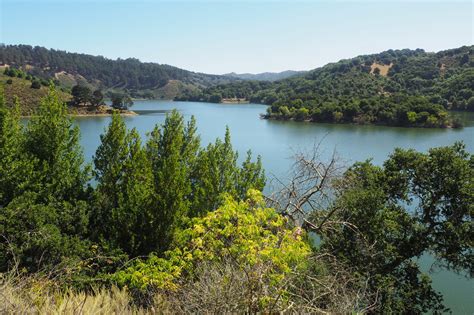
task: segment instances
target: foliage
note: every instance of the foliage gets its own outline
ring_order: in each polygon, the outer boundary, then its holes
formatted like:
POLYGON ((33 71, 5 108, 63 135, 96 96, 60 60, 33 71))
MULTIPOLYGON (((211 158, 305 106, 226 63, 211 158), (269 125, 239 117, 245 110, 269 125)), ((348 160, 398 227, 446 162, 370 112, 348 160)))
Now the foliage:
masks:
POLYGON ((358 274, 370 276, 370 285, 373 291, 377 291, 380 296, 380 313, 421 313, 430 310, 443 311, 442 297, 432 289, 429 277, 420 271, 417 261, 424 253, 431 253, 440 265, 456 271, 466 271, 472 275, 473 265, 474 226, 472 222, 474 198, 474 172, 473 165, 474 157, 467 152, 462 144, 458 143, 452 146, 432 149, 427 153, 422 153, 411 150, 396 149, 382 167, 375 166, 369 162, 357 163, 346 172, 346 180, 350 183, 336 203, 338 216, 333 220, 352 223, 332 230, 323 235, 323 249, 333 254, 348 265, 355 268, 358 274))
POLYGON ((96 235, 107 235, 108 239, 116 246, 133 255, 137 254, 144 245, 144 239, 148 237, 143 231, 143 226, 146 222, 146 212, 149 208, 152 185, 152 180, 150 164, 141 145, 141 141, 138 132, 134 129, 128 132, 123 121, 118 114, 114 113, 110 125, 105 134, 101 136, 101 144, 97 150, 94 160, 96 179, 98 183, 96 191, 96 203, 93 218, 96 235))
POLYGON ((241 269, 246 271, 249 293, 247 309, 253 312, 262 311, 275 302, 273 298, 286 293, 279 290, 279 285, 293 271, 300 270, 306 268, 307 258, 310 253, 310 247, 304 240, 304 233, 298 228, 290 229, 287 225, 286 220, 273 209, 265 207, 261 193, 254 190, 249 190, 248 200, 239 202, 229 197, 221 207, 203 217, 193 219, 189 228, 179 231, 175 236, 175 248, 166 253, 167 258, 158 258, 154 256, 145 261, 139 261, 123 271, 118 272, 114 277, 118 283, 139 290, 160 289, 177 290, 179 286, 179 280, 188 277, 193 277, 196 266, 200 263, 213 261, 220 262, 228 260, 241 269), (263 294, 268 291, 268 295, 263 294))
POLYGON ((79 126, 74 126, 71 119, 68 115, 66 106, 59 98, 53 86, 51 86, 49 93, 42 101, 39 110, 38 115, 31 118, 25 131, 25 139, 24 150, 31 160, 35 161, 35 171, 38 175, 38 180, 37 184, 39 193, 45 201, 52 198, 59 200, 67 200, 71 201, 83 198, 85 188, 89 178, 89 171, 88 167, 84 168, 84 159, 81 147, 79 143, 79 126))
POLYGON ((114 109, 121 110, 126 110, 133 105, 133 102, 130 96, 124 94, 114 93, 111 98, 112 102, 112 106, 114 109))

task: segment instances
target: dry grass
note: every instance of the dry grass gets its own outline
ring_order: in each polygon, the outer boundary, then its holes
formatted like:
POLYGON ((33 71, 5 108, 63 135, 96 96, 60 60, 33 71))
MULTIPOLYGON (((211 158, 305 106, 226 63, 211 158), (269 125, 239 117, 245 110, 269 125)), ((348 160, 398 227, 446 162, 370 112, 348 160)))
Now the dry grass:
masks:
POLYGON ((393 66, 393 63, 391 63, 388 65, 380 64, 375 62, 371 65, 371 69, 370 73, 373 74, 375 69, 378 68, 380 71, 380 75, 386 77, 390 68, 393 66))
MULTIPOLYGON (((366 292, 364 286, 360 286, 350 273, 337 266, 338 272, 323 273, 310 271, 292 273, 275 285, 268 281, 262 281, 266 266, 265 263, 257 268, 241 266, 232 261, 204 262, 198 265, 192 277, 182 280, 177 291, 160 291, 150 290, 149 294, 144 295, 115 287, 98 289, 86 292, 60 288, 59 284, 47 278, 32 275, 19 277, 18 273, 0 274, 0 314, 154 314, 246 314, 250 313, 313 314, 336 314, 365 313, 373 306, 368 306, 373 298, 366 292)), ((316 261, 325 258, 316 256, 316 261)))
MULTIPOLYGON (((25 79, 13 77, 14 78, 4 75, 2 71, 0 74, 0 83, 2 83, 5 92, 6 100, 8 106, 13 106, 14 102, 14 98, 16 95, 19 99, 21 108, 22 115, 29 115, 33 114, 38 107, 40 103, 41 98, 45 97, 48 93, 49 87, 45 86, 41 86, 40 89, 35 89, 31 88, 31 81, 25 79), (8 84, 4 83, 8 80, 12 80, 12 84, 8 84)), ((59 96, 62 101, 66 102, 71 99, 71 95, 58 90, 59 96)))
POLYGON ((129 293, 123 289, 113 288, 109 290, 105 289, 101 289, 91 293, 75 292, 71 290, 62 292, 56 288, 48 280, 42 279, 33 279, 29 278, 15 279, 7 278, 4 274, 0 280, 0 314, 150 314, 153 310, 145 310, 132 305, 129 293))

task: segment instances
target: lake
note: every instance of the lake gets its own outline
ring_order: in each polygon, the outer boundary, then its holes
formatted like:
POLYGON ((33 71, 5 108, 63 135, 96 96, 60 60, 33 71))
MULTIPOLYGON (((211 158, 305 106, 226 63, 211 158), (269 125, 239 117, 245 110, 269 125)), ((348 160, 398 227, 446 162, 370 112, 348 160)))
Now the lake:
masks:
MULTIPOLYGON (((186 102, 156 101, 136 101, 133 110, 137 112, 138 116, 124 117, 129 128, 135 127, 144 138, 156 125, 164 122, 166 112, 176 108, 188 119, 193 114, 197 120, 198 132, 204 145, 212 141, 217 137, 223 138, 226 126, 230 127, 233 145, 244 158, 246 150, 251 149, 253 153, 261 155, 268 180, 277 177, 281 179, 287 178, 292 162, 291 158, 294 152, 311 149, 315 143, 321 142, 322 157, 330 157, 335 149, 343 163, 349 165, 356 161, 361 161, 371 158, 377 164, 381 164, 396 147, 411 148, 421 151, 427 151, 430 147, 450 145, 457 141, 464 141, 469 152, 474 152, 474 113, 455 113, 463 120, 465 127, 461 129, 429 129, 331 124, 273 121, 260 119, 259 114, 266 112, 266 106, 253 104, 217 104, 186 102)), ((474 294, 474 282, 463 277, 444 270, 437 270, 432 273, 434 287, 444 295, 446 305, 451 308, 454 314, 474 314, 474 305, 472 298, 474 294)), ((76 120, 81 129, 81 140, 87 160, 90 161, 100 141, 100 135, 110 121, 111 117, 81 117, 76 120)), ((432 261, 431 257, 423 257, 422 261, 424 270, 428 270, 432 261)))

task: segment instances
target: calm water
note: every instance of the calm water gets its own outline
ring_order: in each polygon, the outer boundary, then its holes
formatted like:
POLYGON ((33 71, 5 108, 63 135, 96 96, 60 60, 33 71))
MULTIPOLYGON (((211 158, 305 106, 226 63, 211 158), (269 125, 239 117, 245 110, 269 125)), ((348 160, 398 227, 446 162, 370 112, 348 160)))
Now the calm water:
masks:
MULTIPOLYGON (((198 128, 203 144, 214 141, 217 136, 223 138, 226 126, 230 127, 234 148, 238 150, 242 157, 249 148, 255 154, 261 155, 268 179, 276 177, 283 179, 287 176, 292 164, 291 156, 297 151, 310 149, 316 143, 322 141, 322 155, 328 157, 336 150, 342 161, 348 165, 354 162, 371 158, 377 164, 381 164, 396 147, 409 148, 425 151, 432 147, 450 145, 457 141, 464 141, 469 152, 474 152, 474 113, 457 114, 464 120, 465 128, 458 130, 402 128, 392 127, 302 123, 261 120, 258 115, 265 112, 266 106, 249 104, 235 105, 161 101, 136 101, 133 109, 141 115, 124 118, 129 128, 135 127, 144 137, 157 124, 163 123, 167 111, 177 108, 187 119, 193 114, 197 120, 198 128)), ((465 278, 446 271, 435 270, 432 275, 435 288, 444 294, 446 305, 452 309, 454 314, 474 314, 474 282, 465 278)), ((82 131, 82 142, 86 156, 90 161, 99 143, 101 134, 110 121, 110 117, 85 117, 76 119, 82 131)), ((422 260, 427 271, 432 260, 425 256, 422 260)))

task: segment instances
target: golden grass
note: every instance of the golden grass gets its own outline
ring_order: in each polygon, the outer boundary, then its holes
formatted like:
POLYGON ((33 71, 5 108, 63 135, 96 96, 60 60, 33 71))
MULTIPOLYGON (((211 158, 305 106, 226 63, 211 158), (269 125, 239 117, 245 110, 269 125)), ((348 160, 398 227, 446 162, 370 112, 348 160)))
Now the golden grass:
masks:
POLYGON ((389 70, 393 65, 393 63, 391 63, 388 65, 380 64, 375 62, 371 65, 371 69, 370 73, 373 74, 375 69, 378 68, 380 71, 380 75, 383 76, 387 76, 389 70))
MULTIPOLYGON (((0 81, 4 88, 6 100, 8 106, 12 106, 14 102, 14 98, 16 95, 19 99, 21 108, 22 115, 29 115, 33 114, 39 105, 41 99, 48 94, 49 87, 45 86, 41 86, 40 89, 35 89, 31 88, 31 81, 25 79, 13 77, 13 78, 0 73, 0 81), (9 80, 13 80, 10 85, 5 82, 9 80)), ((71 99, 71 95, 67 93, 58 90, 59 97, 65 102, 69 101, 71 99)))
POLYGON ((149 314, 153 313, 154 309, 145 310, 132 304, 132 300, 128 292, 124 289, 119 289, 115 287, 108 289, 101 289, 91 293, 77 292, 70 290, 66 292, 62 292, 54 288, 48 280, 42 279, 20 279, 13 280, 0 275, 0 314, 110 314, 149 314))

